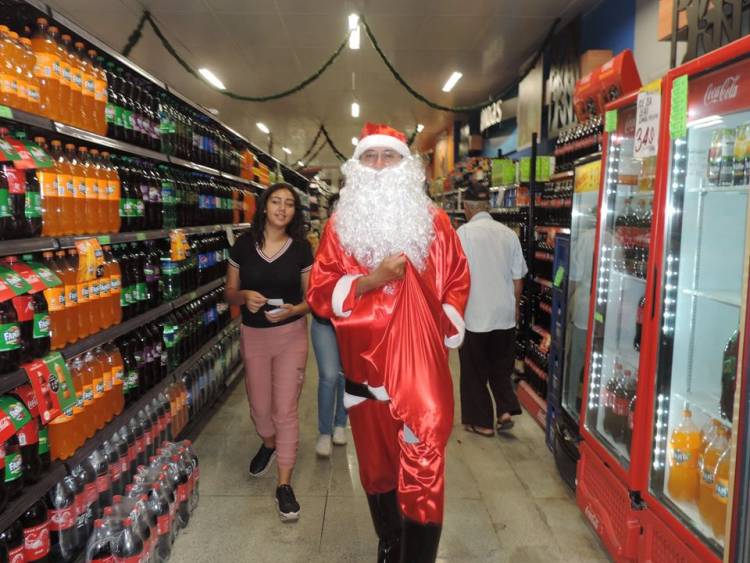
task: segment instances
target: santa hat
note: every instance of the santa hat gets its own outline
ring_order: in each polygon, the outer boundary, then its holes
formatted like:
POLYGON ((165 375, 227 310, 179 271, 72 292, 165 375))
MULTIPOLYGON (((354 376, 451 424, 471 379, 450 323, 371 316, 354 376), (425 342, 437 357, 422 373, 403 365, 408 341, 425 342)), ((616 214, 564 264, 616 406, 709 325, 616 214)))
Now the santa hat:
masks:
POLYGON ((367 122, 361 132, 359 141, 354 151, 352 159, 359 159, 364 152, 372 148, 386 148, 394 150, 406 158, 410 155, 409 147, 406 143, 406 136, 398 130, 384 124, 378 124, 367 122))

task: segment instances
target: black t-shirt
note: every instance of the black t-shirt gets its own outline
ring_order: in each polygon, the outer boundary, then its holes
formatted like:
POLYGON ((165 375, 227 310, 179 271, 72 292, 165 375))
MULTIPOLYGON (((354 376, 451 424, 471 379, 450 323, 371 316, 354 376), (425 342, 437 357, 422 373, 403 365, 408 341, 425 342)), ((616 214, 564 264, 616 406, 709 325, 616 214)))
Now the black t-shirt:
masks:
MULTIPOLYGON (((255 290, 268 299, 282 299, 285 304, 295 305, 303 301, 301 281, 301 274, 312 269, 313 259, 311 247, 306 240, 296 241, 291 239, 272 257, 265 256, 249 233, 238 238, 230 251, 229 264, 239 268, 241 290, 255 290)), ((265 328, 287 324, 298 320, 301 316, 295 316, 278 323, 270 323, 266 318, 264 312, 277 307, 268 305, 254 314, 249 311, 246 306, 241 306, 243 325, 256 328, 265 328)))

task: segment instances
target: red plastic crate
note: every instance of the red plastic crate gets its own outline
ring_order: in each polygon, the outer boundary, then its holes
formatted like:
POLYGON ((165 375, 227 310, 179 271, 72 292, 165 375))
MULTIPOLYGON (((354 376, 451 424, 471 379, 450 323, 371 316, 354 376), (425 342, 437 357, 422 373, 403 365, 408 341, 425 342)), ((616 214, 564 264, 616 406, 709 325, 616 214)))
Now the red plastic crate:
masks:
MULTIPOLYGON (((708 563, 704 559, 695 554, 691 548, 685 543, 650 510, 646 508, 639 515, 643 527, 643 531, 639 546, 639 562, 648 563, 708 563)), ((719 562, 718 557, 714 561, 719 562)))
POLYGON ((641 530, 638 511, 632 508, 628 489, 620 482, 605 463, 583 441, 580 445, 580 459, 578 463, 576 497, 577 503, 615 561, 624 563, 636 561, 641 530))

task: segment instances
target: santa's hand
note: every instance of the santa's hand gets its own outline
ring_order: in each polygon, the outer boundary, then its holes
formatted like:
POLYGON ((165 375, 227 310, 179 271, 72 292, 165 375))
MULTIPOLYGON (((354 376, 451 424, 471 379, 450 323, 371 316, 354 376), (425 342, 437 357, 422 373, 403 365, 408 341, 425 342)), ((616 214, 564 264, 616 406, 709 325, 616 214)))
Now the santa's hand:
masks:
POLYGON ((268 301, 263 295, 255 291, 249 290, 244 292, 245 298, 245 303, 249 311, 254 314, 258 312, 268 301))
POLYGON ((406 271, 406 264, 407 260, 404 254, 396 254, 384 258, 374 273, 383 286, 391 281, 403 279, 406 271))
POLYGON ((268 321, 272 323, 278 323, 283 321, 295 315, 295 307, 290 304, 283 304, 276 312, 272 312, 266 311, 265 316, 268 321))

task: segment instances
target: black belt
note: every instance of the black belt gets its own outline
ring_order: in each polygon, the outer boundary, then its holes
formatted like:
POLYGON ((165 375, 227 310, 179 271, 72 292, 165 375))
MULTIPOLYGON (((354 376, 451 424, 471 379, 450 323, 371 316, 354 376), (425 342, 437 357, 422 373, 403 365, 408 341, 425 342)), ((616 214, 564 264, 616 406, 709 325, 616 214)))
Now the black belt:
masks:
POLYGON ((348 379, 345 379, 345 392, 353 396, 361 397, 367 399, 378 400, 375 396, 370 390, 366 384, 357 383, 352 381, 348 379))

